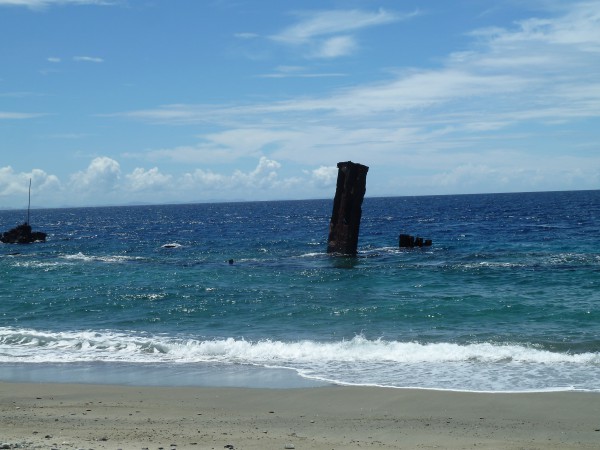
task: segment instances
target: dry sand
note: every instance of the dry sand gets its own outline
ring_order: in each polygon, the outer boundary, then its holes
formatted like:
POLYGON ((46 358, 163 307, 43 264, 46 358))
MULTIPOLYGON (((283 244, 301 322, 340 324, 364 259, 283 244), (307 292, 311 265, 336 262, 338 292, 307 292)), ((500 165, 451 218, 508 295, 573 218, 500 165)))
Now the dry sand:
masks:
POLYGON ((588 393, 483 394, 376 388, 340 387, 335 386, 297 389, 267 389, 147 387, 130 387, 102 385, 0 383, 0 448, 110 449, 262 449, 376 449, 380 448, 409 449, 439 448, 444 449, 600 449, 600 394, 588 393))

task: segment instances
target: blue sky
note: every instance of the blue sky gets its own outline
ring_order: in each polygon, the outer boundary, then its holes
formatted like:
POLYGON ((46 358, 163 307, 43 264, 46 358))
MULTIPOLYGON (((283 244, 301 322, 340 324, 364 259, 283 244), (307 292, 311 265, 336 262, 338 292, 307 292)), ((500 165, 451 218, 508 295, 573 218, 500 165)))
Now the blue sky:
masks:
POLYGON ((586 189, 600 189, 600 1, 528 0, 321 0, 317 1, 245 0, 0 0, 0 208, 26 207, 28 180, 32 178, 33 206, 47 207, 125 204, 320 198, 334 198, 337 162, 350 160, 368 165, 367 196, 389 196, 586 189))

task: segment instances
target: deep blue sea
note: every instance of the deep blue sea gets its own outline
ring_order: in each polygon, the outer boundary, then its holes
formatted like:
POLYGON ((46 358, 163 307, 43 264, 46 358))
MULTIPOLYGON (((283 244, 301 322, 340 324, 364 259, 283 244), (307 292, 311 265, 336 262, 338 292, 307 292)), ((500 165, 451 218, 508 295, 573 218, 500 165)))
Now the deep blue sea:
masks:
MULTIPOLYGON (((377 198, 364 199, 358 257, 331 256, 325 253, 333 200, 323 200, 31 210, 32 229, 49 233, 47 242, 28 245, 0 244, 0 379, 23 381, 82 381, 130 384, 231 385, 279 387, 325 383, 498 392, 565 390, 600 391, 600 191, 377 198), (404 250, 397 246, 400 232, 432 239, 432 247, 404 250)), ((24 211, 0 211, 0 230, 5 231, 25 220, 24 211)))

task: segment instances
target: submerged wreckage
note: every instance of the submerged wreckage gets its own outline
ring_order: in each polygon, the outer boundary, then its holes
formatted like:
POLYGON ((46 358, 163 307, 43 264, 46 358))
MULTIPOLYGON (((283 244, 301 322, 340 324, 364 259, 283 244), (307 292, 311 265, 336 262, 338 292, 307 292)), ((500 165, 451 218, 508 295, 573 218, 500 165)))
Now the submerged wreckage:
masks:
MULTIPOLYGON (((356 256, 362 210, 362 204, 366 190, 366 178, 369 167, 348 161, 338 163, 338 176, 332 214, 330 222, 327 252, 347 256, 356 256)), ((399 234, 399 248, 428 247, 432 245, 432 240, 405 234, 399 234)))
POLYGON ((29 225, 30 213, 31 185, 31 180, 30 178, 29 189, 29 199, 27 213, 27 221, 15 227, 6 232, 0 233, 0 242, 11 244, 26 244, 36 242, 45 242, 47 234, 39 231, 33 232, 31 226, 29 225))

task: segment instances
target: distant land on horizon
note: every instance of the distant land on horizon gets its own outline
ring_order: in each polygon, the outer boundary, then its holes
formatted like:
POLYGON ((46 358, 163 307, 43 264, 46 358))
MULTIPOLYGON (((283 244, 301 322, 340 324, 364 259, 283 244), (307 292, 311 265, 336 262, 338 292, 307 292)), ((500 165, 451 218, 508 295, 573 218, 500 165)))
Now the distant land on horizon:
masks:
MULTIPOLYGON (((152 203, 153 202, 134 202, 118 204, 76 205, 67 205, 52 207, 32 206, 31 210, 79 209, 86 208, 104 208, 127 207, 160 206, 194 205, 201 204, 225 204, 248 203, 266 203, 323 200, 333 200, 334 192, 332 192, 331 198, 282 199, 272 200, 248 200, 244 199, 234 200, 220 200, 200 201, 178 202, 152 203)), ((531 191, 497 192, 466 193, 454 194, 434 194, 412 195, 397 195, 373 196, 365 195, 365 200, 371 198, 397 198, 401 197, 410 198, 420 197, 424 198, 433 197, 473 196, 484 195, 542 194, 545 193, 589 192, 600 191, 600 189, 549 190, 550 191, 531 191)), ((0 212, 25 211, 27 207, 20 208, 0 206, 0 212)))

